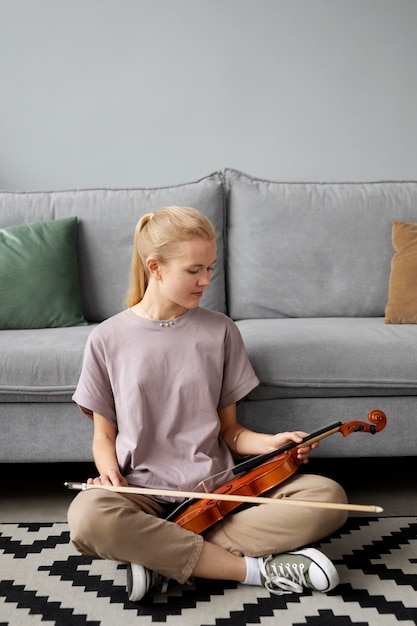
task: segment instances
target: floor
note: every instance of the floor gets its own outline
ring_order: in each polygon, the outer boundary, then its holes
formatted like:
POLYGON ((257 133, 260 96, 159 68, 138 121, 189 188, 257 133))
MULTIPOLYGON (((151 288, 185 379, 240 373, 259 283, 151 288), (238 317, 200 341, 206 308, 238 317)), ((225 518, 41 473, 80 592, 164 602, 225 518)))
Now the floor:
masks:
MULTIPOLYGON (((66 513, 70 502, 77 492, 67 490, 63 483, 67 481, 83 481, 89 476, 94 475, 94 468, 92 464, 75 463, 71 464, 0 464, 0 469, 3 479, 0 494, 0 522, 55 522, 66 521, 66 513)), ((346 491, 351 503, 377 505, 383 507, 383 516, 398 516, 417 515, 417 482, 415 476, 416 458, 403 458, 363 459, 314 459, 310 461, 307 471, 329 476, 342 484, 346 491)), ((350 515, 366 515, 355 512, 350 515)))

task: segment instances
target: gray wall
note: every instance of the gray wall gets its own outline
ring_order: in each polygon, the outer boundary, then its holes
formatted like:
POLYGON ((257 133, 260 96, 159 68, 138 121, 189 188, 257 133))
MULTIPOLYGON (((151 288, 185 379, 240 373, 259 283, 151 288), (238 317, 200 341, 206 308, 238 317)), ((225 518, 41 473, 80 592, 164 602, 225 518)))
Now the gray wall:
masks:
POLYGON ((228 166, 262 177, 290 181, 417 179, 417 0, 0 0, 0 187, 4 189, 58 189, 80 187, 158 186, 189 181, 228 166))

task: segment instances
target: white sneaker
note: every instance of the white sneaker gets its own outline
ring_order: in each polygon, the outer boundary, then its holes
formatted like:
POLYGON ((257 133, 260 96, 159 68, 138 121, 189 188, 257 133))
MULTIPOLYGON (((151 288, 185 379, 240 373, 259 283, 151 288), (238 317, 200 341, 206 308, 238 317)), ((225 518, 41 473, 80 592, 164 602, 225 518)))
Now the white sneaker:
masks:
POLYGON ((302 593, 304 586, 314 591, 327 592, 334 588, 340 581, 335 567, 327 557, 319 551, 313 548, 306 549, 258 559, 261 575, 261 580, 265 588, 274 594, 279 595, 292 592, 302 593))
POLYGON ((139 602, 153 587, 157 587, 162 593, 166 592, 168 585, 168 579, 163 577, 139 564, 129 563, 127 565, 127 592, 129 599, 134 602, 139 602))

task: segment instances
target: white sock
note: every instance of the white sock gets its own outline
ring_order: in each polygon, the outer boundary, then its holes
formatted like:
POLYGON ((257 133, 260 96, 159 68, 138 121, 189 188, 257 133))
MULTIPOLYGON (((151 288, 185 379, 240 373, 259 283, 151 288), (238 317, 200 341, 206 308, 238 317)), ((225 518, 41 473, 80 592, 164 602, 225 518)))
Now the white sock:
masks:
POLYGON ((247 571, 245 581, 244 579, 243 584, 262 586, 261 579, 260 570, 258 560, 258 558, 250 557, 245 556, 246 566, 247 571))

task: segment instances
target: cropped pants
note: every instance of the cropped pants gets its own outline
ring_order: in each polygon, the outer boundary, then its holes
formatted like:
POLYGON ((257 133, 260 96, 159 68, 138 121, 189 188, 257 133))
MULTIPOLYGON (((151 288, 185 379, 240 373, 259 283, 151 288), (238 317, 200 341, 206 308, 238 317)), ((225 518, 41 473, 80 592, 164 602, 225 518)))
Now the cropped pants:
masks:
MULTIPOLYGON (((184 583, 192 574, 199 558, 204 540, 210 541, 239 556, 264 556, 295 550, 315 542, 334 532, 344 524, 347 516, 346 511, 315 508, 260 504, 228 515, 205 532, 202 536, 163 519, 166 508, 145 495, 123 494, 98 488, 81 491, 71 503, 68 513, 71 540, 78 551, 82 553, 116 561, 137 563, 166 577, 184 583)), ((271 497, 342 503, 346 503, 346 494, 339 484, 330 479, 310 474, 297 474, 267 494, 271 497)))

